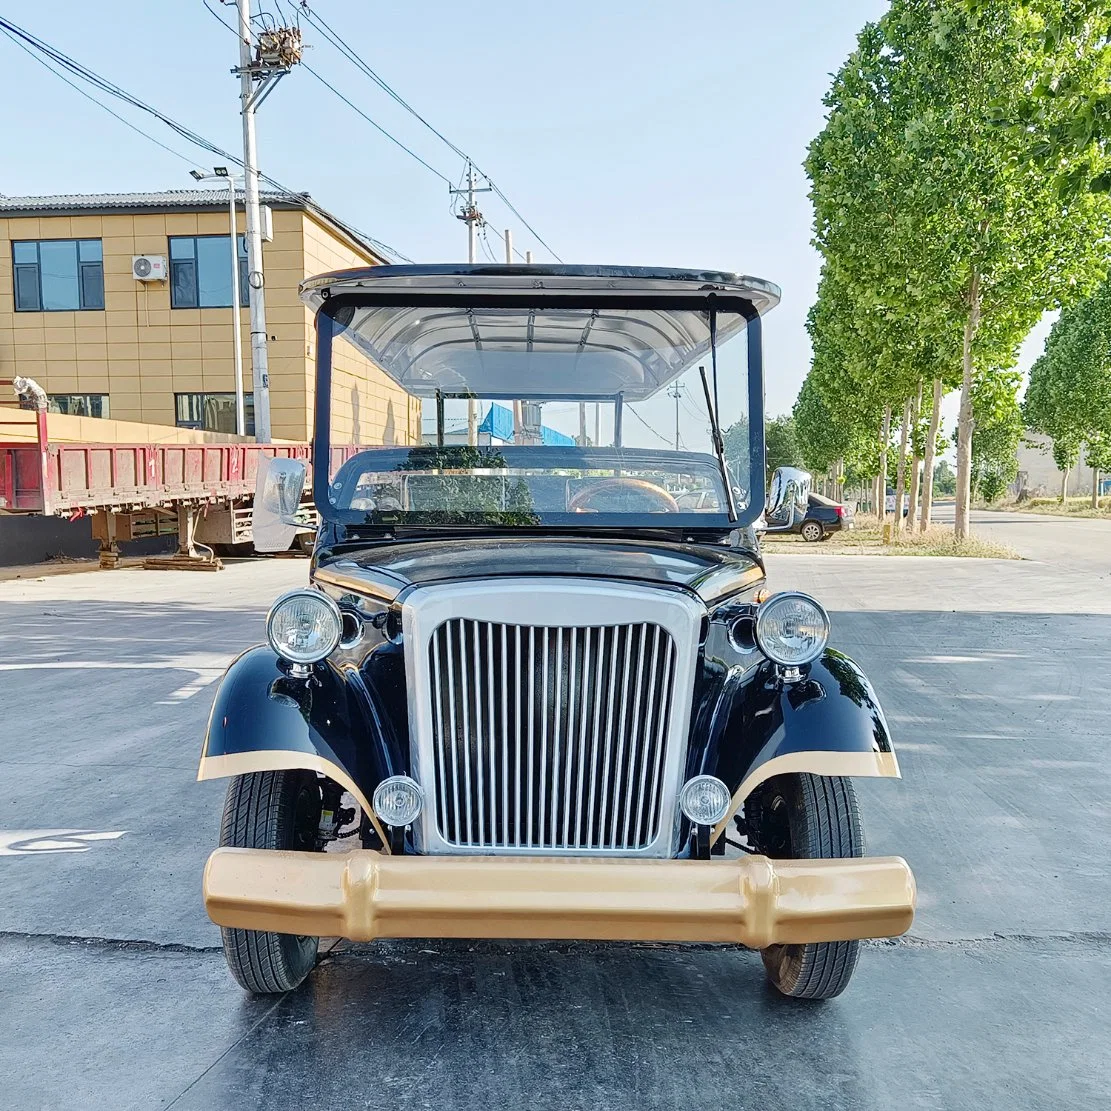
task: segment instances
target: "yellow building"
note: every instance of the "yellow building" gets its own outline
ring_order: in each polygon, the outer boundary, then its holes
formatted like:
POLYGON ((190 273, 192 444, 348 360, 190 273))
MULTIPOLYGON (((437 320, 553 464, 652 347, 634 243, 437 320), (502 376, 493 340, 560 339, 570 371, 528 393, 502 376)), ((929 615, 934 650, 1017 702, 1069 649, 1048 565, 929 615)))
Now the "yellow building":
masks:
MULTIPOLYGON (((0 198, 0 379, 30 376, 46 390, 53 410, 84 416, 230 432, 235 430, 231 259, 227 194, 218 189, 158 193, 0 198), (156 280, 140 279, 145 255, 156 280)), ((270 233, 263 246, 273 438, 303 441, 311 436, 314 374, 314 319, 296 293, 302 278, 334 269, 378 264, 382 261, 364 237, 305 198, 263 193, 270 233)), ((337 352, 336 371, 359 388, 350 428, 336 428, 337 434, 361 444, 406 444, 420 441, 420 407, 354 349, 337 352)), ((249 433, 253 420, 248 312, 241 310, 245 392, 249 433)), ((247 297, 243 211, 238 213, 241 304, 247 297)))

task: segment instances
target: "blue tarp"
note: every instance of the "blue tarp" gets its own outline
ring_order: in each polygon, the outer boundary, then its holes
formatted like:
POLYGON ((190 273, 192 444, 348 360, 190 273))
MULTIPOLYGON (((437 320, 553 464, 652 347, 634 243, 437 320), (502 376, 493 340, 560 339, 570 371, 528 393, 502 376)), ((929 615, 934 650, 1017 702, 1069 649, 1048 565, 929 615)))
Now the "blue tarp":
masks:
MULTIPOLYGON (((479 427, 478 432, 506 442, 512 442, 514 429, 513 414, 511 410, 503 406, 492 404, 485 418, 479 427)), ((542 444, 553 446, 575 446, 575 438, 543 425, 541 431, 542 444)))

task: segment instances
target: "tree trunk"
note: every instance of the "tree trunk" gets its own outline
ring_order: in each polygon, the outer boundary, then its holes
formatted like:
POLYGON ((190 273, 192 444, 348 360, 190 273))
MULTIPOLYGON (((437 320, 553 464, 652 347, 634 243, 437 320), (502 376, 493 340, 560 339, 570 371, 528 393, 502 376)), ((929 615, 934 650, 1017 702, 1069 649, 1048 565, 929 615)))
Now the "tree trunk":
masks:
POLYGON ((891 416, 891 404, 885 406, 881 428, 879 472, 879 496, 877 510, 879 515, 881 528, 886 524, 887 455, 890 432, 891 416))
POLYGON ((1065 505, 1067 496, 1067 486, 1071 468, 1066 467, 1063 472, 1061 484, 1060 502, 1065 505))
POLYGON ((1100 472, 1098 468, 1093 468, 1093 484, 1092 491, 1091 508, 1095 509, 1099 509, 1099 478, 1100 472))
POLYGON ((959 540, 966 539, 970 533, 970 515, 972 444, 974 417, 972 404, 973 368, 972 346, 980 321, 979 273, 974 267, 970 277, 967 303, 968 307, 963 336, 962 383, 958 424, 956 501, 954 535, 959 540))
POLYGON ((932 516, 933 481, 936 453, 936 445, 940 419, 940 412, 943 395, 943 384, 941 378, 936 378, 933 383, 932 409, 928 436, 924 451, 922 488, 921 499, 920 531, 925 531, 930 527, 932 516))
POLYGON ((915 531, 920 477, 920 457, 918 453, 920 443, 919 428, 920 424, 923 388, 923 383, 919 381, 912 425, 914 432, 911 442, 911 469, 909 482, 908 511, 905 526, 908 533, 915 531))
POLYGON ((898 457, 895 502, 895 517, 893 531, 896 535, 901 531, 903 522, 902 509, 906 487, 906 472, 908 439, 912 408, 911 401, 908 397, 904 403, 901 426, 899 453, 898 457))
POLYGON ((835 463, 837 479, 836 493, 838 502, 843 503, 845 499, 844 470, 844 459, 838 459, 835 463))

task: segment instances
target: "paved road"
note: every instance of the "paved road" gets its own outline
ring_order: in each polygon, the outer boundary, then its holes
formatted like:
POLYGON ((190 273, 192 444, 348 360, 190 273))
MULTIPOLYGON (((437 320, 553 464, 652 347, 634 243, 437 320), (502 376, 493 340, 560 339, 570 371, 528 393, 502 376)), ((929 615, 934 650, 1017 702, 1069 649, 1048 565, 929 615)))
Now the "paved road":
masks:
POLYGON ((920 879, 920 913, 908 940, 868 947, 850 991, 825 1006, 794 1005, 765 989, 756 955, 733 949, 660 946, 413 942, 333 949, 300 992, 281 1000, 248 998, 230 980, 199 899, 200 867, 216 837, 222 786, 192 781, 213 682, 230 656, 259 638, 263 613, 275 594, 305 579, 304 562, 247 563, 212 576, 125 571, 0 584, 0 850, 0 1107, 22 1110, 287 1108, 655 1108, 1093 1108, 1106 1106, 1111 1066, 1105 1043, 1111 1008, 1111 883, 1106 844, 1111 802, 1111 675, 1111 583, 1094 579, 1085 590, 1046 563, 784 555, 771 563, 772 584, 813 590, 832 610, 835 642, 860 660, 880 690, 896 733, 905 780, 860 783, 871 851, 907 855, 920 879))
MULTIPOLYGON (((1089 576, 1094 573, 1105 580, 1111 579, 1111 519, 1094 519, 1001 511, 975 510, 970 514, 973 532, 995 541, 1006 544, 1026 558, 1053 564, 1064 570, 1077 571, 1089 576)), ((938 523, 949 524, 953 523, 954 507, 949 505, 935 506, 933 516, 938 523)))

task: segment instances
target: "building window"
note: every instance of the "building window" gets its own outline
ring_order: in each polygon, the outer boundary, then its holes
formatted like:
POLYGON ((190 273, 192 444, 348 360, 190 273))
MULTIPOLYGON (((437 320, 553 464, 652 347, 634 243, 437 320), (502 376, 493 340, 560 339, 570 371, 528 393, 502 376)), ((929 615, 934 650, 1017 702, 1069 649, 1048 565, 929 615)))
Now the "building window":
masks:
MULTIPOLYGON (((169 237, 171 292, 171 308, 187 308, 232 307, 232 283, 229 254, 229 236, 169 237)), ((237 237, 240 296, 240 304, 245 308, 248 304, 247 255, 244 237, 237 237)))
POLYGON ((16 241, 12 243, 14 275, 15 307, 17 311, 104 310, 104 290, 102 242, 98 239, 64 240, 16 241))
MULTIPOLYGON (((176 393, 175 398, 177 426, 232 434, 236 433, 235 393, 176 393)), ((254 435, 254 407, 252 394, 244 394, 245 431, 247 435, 254 435)))
POLYGON ((105 394, 49 394, 48 399, 48 410, 52 412, 85 417, 109 418, 109 396, 105 394))

